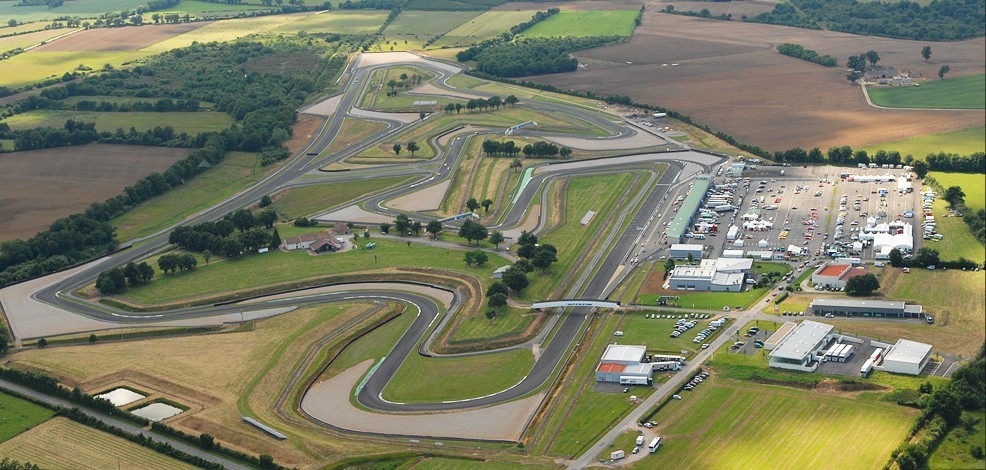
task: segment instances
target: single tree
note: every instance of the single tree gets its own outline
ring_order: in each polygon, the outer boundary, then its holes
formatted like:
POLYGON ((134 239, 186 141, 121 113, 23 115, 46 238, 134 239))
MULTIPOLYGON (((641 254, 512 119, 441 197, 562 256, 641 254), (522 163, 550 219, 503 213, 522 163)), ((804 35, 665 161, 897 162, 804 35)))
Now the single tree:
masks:
POLYGON ((91 333, 88 340, 89 343, 92 344, 96 343, 98 339, 95 333, 91 333))
POLYGON ((207 249, 202 252, 202 256, 207 265, 207 267, 212 256, 212 252, 207 249))
POLYGON ((402 151, 402 147, 401 144, 397 143, 399 144, 394 144, 392 148, 395 153, 395 154, 399 156, 401 151, 402 151))
POLYGON ((496 310, 489 308, 485 313, 486 318, 488 319, 490 324, 491 324, 493 320, 496 316, 497 314, 496 310))
POLYGON ((899 248, 895 248, 890 251, 889 256, 889 261, 893 267, 902 267, 904 264, 904 260, 901 252, 899 248))
POLYGON ((522 292, 529 284, 529 280, 527 278, 526 273, 521 270, 513 267, 507 269, 502 278, 502 282, 512 291, 516 293, 522 292))
POLYGON ((420 120, 424 120, 427 115, 424 111, 420 111, 419 114, 419 118, 420 120))
POLYGON ((418 236, 423 228, 422 222, 418 221, 413 221, 410 227, 410 231, 413 231, 415 236, 418 236))
POLYGON ((432 235, 434 239, 438 239, 438 235, 442 230, 442 223, 436 220, 432 220, 426 225, 425 230, 428 233, 432 235))
POLYGON ((940 263, 939 252, 933 248, 923 247, 918 250, 914 260, 916 264, 923 267, 934 266, 938 265, 940 263))
POLYGON ((475 250, 473 257, 473 262, 478 266, 484 266, 488 260, 488 256, 484 251, 475 250))
POLYGON ((479 202, 475 198, 471 198, 467 200, 466 206, 470 212, 475 212, 481 206, 479 202))
POLYGON ((961 187, 957 186, 949 186, 946 190, 942 198, 949 203, 950 206, 954 207, 958 204, 964 201, 965 194, 961 187))
POLYGON ((264 208, 271 205, 272 204, 272 200, 270 196, 268 195, 263 195, 259 202, 259 207, 264 208))
POLYGON ((490 209, 490 208, 494 203, 495 202, 491 199, 487 198, 488 199, 485 199, 480 203, 483 207, 486 213, 488 213, 490 209))
POLYGON ((498 252, 499 244, 503 243, 505 238, 502 232, 498 231, 493 231, 489 236, 489 242, 494 245, 498 252))
POLYGON ((879 282, 875 275, 869 273, 864 275, 852 277, 846 282, 845 291, 848 295, 855 296, 862 296, 869 295, 880 288, 879 282))
POLYGON ((412 153, 411 154, 413 158, 415 152, 420 149, 419 148, 419 147, 415 141, 411 141, 407 143, 407 150, 412 153))
POLYGON ((938 73, 939 79, 943 79, 945 74, 947 74, 950 70, 950 66, 946 65, 944 65, 939 69, 938 73))
POLYGON ((880 60, 879 54, 874 50, 870 50, 865 53, 866 60, 870 62, 871 66, 875 66, 880 60))
POLYGON ((503 103, 509 105, 513 108, 519 101, 519 99, 514 95, 509 95, 504 99, 503 103))
POLYGON ((408 79, 408 75, 406 73, 402 73, 399 77, 401 81, 406 83, 408 79))
POLYGON ((390 223, 384 222, 379 225, 380 231, 384 234, 388 234, 390 229, 392 225, 390 223))
POLYGON ((519 171, 523 166, 521 159, 517 158, 514 158, 511 163, 509 168, 515 171, 519 172, 519 171))
POLYGON ((487 303, 489 307, 496 308, 501 308, 507 306, 507 295, 500 293, 496 293, 487 297, 487 303))
POLYGON ((559 153, 560 157, 566 159, 570 157, 572 153, 571 149, 567 147, 562 147, 559 151, 559 153))
POLYGON ((460 103, 455 103, 455 105, 454 107, 457 114, 460 114, 462 109, 463 109, 463 105, 460 103))
POLYGON ((664 262, 664 276, 666 279, 675 268, 675 260, 670 258, 664 262))
POLYGON ((206 450, 212 450, 215 446, 214 438, 210 434, 204 433, 199 436, 199 443, 200 447, 206 450))
POLYGON ((391 90, 393 92, 399 83, 396 80, 390 79, 387 84, 388 86, 391 90))
POLYGON ((550 265, 557 261, 557 255, 550 250, 542 249, 544 247, 538 247, 533 258, 531 259, 531 263, 536 267, 544 271, 548 269, 550 265))
POLYGON ((46 347, 48 343, 46 339, 47 338, 42 337, 38 339, 37 344, 38 348, 44 348, 46 347))
POLYGON ((694 257, 692 253, 688 253, 687 257, 688 265, 693 264, 694 260, 694 257))
POLYGON ((503 283, 499 281, 495 281, 487 288, 486 294, 488 297, 493 295, 499 293, 506 295, 508 294, 508 287, 503 283))
POLYGON ((921 55, 927 63, 929 61, 932 54, 932 50, 930 45, 927 45, 922 48, 921 55))

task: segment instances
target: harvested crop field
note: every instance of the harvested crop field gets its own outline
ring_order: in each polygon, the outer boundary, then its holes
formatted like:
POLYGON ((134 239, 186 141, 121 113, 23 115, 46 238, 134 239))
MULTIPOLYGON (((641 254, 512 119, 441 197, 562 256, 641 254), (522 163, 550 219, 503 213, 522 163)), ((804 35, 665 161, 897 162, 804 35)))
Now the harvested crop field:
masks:
POLYGON ((859 87, 849 85, 839 67, 828 68, 780 55, 774 48, 779 44, 790 42, 844 59, 848 51, 878 50, 882 63, 919 72, 926 77, 935 75, 940 65, 948 63, 956 75, 980 74, 986 69, 986 44, 980 39, 934 45, 933 61, 925 63, 919 53, 925 43, 774 26, 710 20, 657 13, 660 3, 649 6, 629 43, 585 51, 574 54, 589 70, 537 77, 533 80, 566 88, 627 95, 639 102, 663 106, 689 115, 744 142, 775 151, 797 146, 826 148, 837 145, 863 146, 913 136, 980 126, 986 121, 982 111, 920 111, 876 109, 867 105, 859 87))
POLYGON ((0 196, 0 219, 6 222, 0 226, 0 240, 28 237, 46 228, 56 219, 85 209, 89 204, 119 194, 124 187, 155 171, 162 171, 189 153, 189 149, 97 144, 90 145, 0 154, 0 187, 4 188, 0 196))
POLYGON ((104 28, 91 29, 79 32, 59 40, 52 41, 34 50, 41 52, 109 51, 138 50, 164 40, 202 27, 205 23, 182 23, 170 25, 152 25, 136 27, 104 28))

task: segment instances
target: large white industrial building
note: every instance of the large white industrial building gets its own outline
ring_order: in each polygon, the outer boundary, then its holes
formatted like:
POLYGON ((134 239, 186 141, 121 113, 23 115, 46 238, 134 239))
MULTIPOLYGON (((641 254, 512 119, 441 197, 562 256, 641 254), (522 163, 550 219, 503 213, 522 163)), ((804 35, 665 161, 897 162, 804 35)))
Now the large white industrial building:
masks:
POLYGON ((896 344, 889 349, 884 356, 883 362, 880 368, 884 371, 903 374, 915 375, 919 375, 928 363, 931 357, 933 345, 903 339, 899 339, 896 344))
POLYGON ((772 337, 767 340, 776 345, 768 356, 770 367, 811 372, 817 369, 819 362, 814 358, 821 349, 832 339, 834 326, 807 320, 792 328, 782 328, 777 334, 786 331, 782 337, 778 339, 772 337))
POLYGON ((652 364, 643 362, 646 356, 646 346, 640 346, 609 344, 604 352, 596 371, 596 381, 640 385, 650 384, 652 375, 652 364))
POLYGON ((675 290, 711 291, 720 292, 738 292, 743 289, 746 273, 752 268, 753 260, 749 258, 719 258, 702 260, 700 266, 679 266, 674 269, 669 280, 669 288, 675 290))

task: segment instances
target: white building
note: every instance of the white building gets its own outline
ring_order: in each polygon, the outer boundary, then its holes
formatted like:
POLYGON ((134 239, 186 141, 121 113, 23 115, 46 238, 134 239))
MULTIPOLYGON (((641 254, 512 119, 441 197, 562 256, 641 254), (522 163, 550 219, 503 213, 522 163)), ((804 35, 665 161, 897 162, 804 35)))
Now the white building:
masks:
POLYGON ((722 257, 725 258, 743 258, 744 253, 743 250, 728 249, 724 251, 722 257))
POLYGON ((888 350, 884 357, 883 362, 881 367, 884 371, 903 374, 915 375, 919 375, 928 363, 931 357, 933 345, 903 339, 899 339, 897 343, 888 350))
POLYGON ((669 254, 670 258, 677 260, 683 260, 688 259, 688 255, 691 254, 694 259, 701 259, 703 255, 703 245, 677 244, 672 244, 670 248, 670 252, 669 254))
POLYGON ((643 362, 646 355, 646 347, 611 344, 605 350, 596 371, 596 381, 642 385, 651 383, 652 369, 651 364, 643 362))
POLYGON ((832 337, 834 327, 831 325, 805 320, 792 329, 777 345, 769 354, 769 366, 778 368, 811 372, 817 369, 819 362, 815 357, 820 350, 825 347, 832 337))
POLYGON ((611 344, 607 346, 601 359, 601 362, 616 363, 627 365, 640 363, 644 360, 646 353, 646 346, 638 346, 611 344))
POLYGON ((675 268, 670 277, 669 282, 670 288, 676 290, 686 290, 724 292, 740 292, 743 287, 746 273, 752 266, 753 260, 748 258, 719 258, 712 260, 703 260, 699 266, 680 266, 675 268))

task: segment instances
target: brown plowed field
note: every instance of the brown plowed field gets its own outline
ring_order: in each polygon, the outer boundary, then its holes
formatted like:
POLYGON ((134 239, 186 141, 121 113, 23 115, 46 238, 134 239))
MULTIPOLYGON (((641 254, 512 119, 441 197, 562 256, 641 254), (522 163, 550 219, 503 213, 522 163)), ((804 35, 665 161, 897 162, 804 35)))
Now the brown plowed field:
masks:
MULTIPOLYGON (((859 87, 849 85, 840 67, 827 68, 777 54, 775 46, 789 41, 839 58, 842 63, 848 55, 872 49, 879 52, 882 64, 918 71, 926 77, 934 76, 941 65, 950 64, 953 77, 986 72, 986 43, 982 38, 954 43, 932 43, 933 57, 928 64, 919 55, 924 42, 857 36, 841 33, 703 19, 656 13, 666 4, 649 1, 642 24, 628 43, 576 53, 579 60, 589 66, 587 71, 537 77, 533 79, 564 88, 628 95, 639 102, 659 105, 685 113, 744 142, 773 150, 801 147, 862 146, 913 136, 982 125, 986 120, 982 111, 945 111, 880 110, 867 105, 859 87)), ((719 7, 718 3, 707 3, 710 9, 719 7)))
POLYGON ((120 145, 92 144, 90 145, 0 154, 0 221, 0 240, 29 237, 46 228, 56 219, 85 209, 89 204, 119 194, 124 187, 155 171, 162 171, 189 153, 188 149, 120 145))
POLYGON ((86 30, 46 44, 35 49, 40 52, 79 51, 111 51, 138 50, 169 38, 199 28, 209 23, 203 22, 168 25, 148 25, 136 27, 102 28, 86 30))

